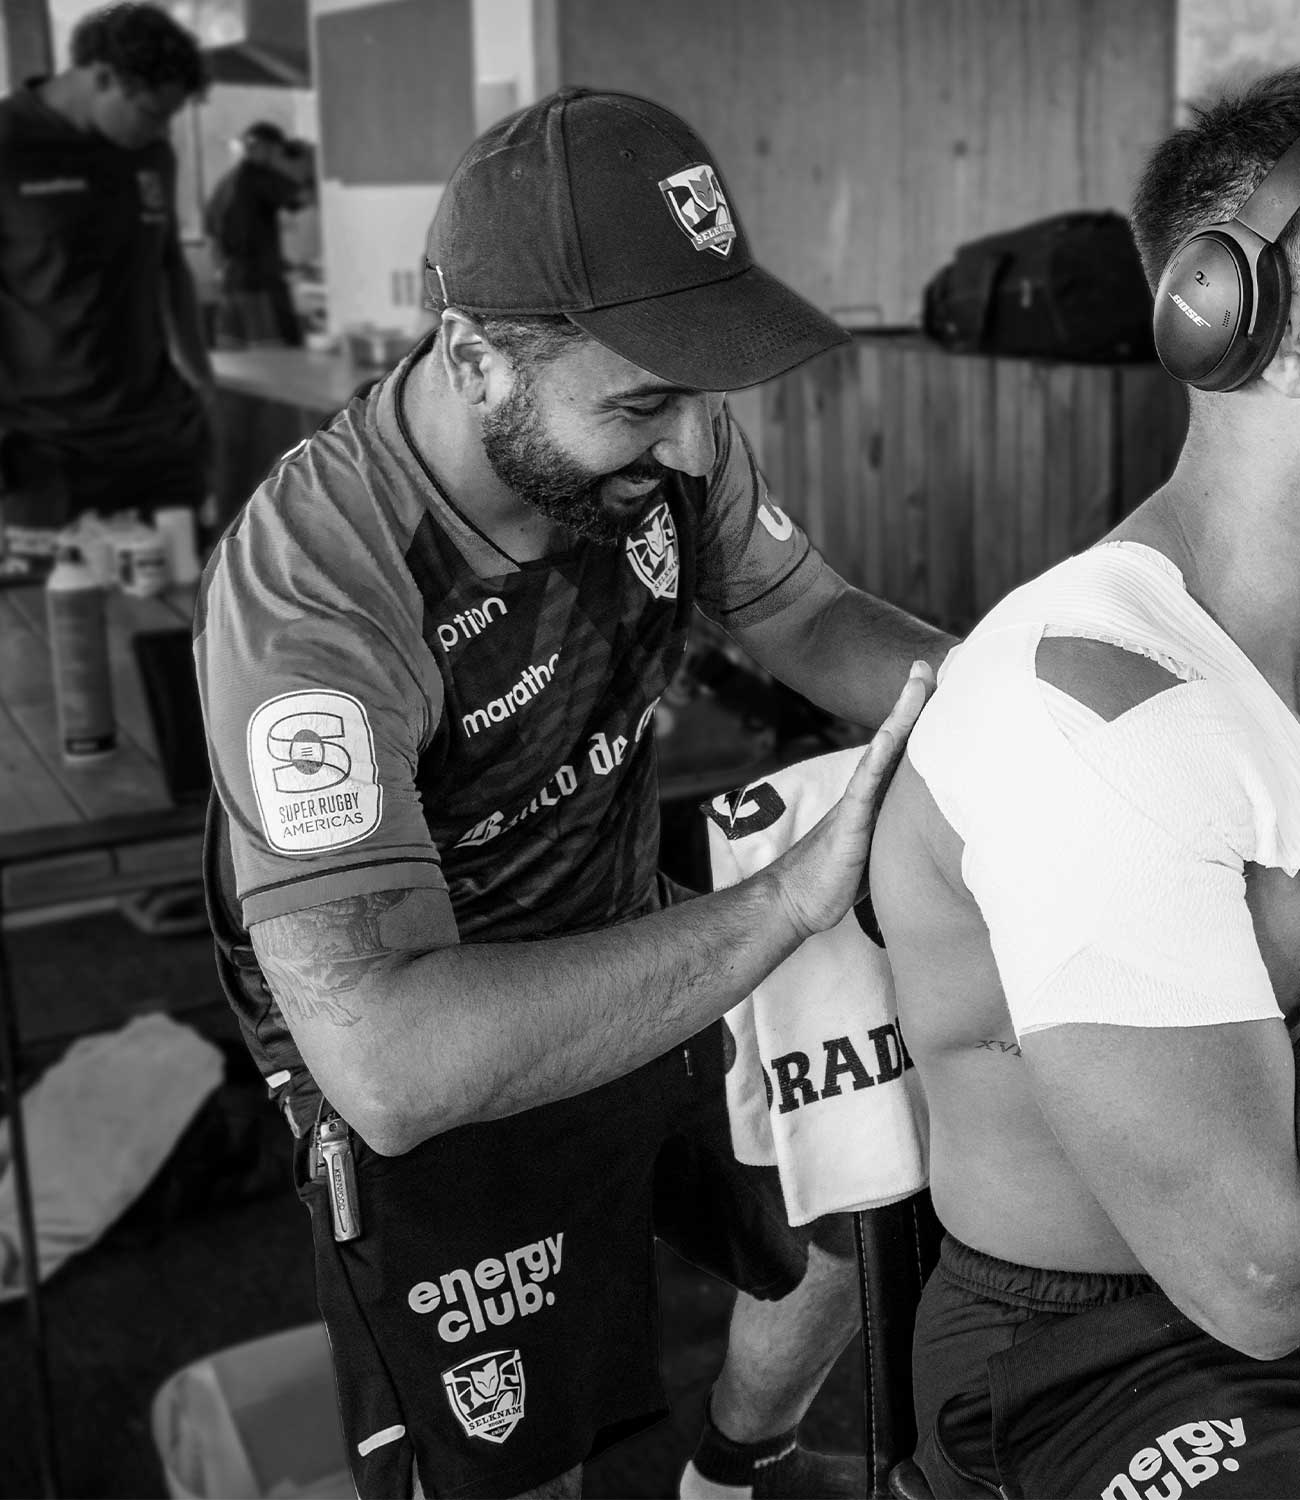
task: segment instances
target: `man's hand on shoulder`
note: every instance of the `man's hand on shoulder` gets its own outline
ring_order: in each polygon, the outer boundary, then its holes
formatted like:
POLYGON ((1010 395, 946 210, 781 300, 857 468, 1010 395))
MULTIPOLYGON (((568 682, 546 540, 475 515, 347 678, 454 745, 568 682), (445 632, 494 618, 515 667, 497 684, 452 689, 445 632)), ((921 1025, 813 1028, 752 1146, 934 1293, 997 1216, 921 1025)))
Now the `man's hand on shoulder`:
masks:
POLYGON ((906 740, 934 686, 934 671, 926 661, 916 662, 888 716, 866 749, 839 802, 797 843, 769 868, 777 876, 782 904, 801 939, 834 926, 861 896, 872 835, 881 801, 903 753, 906 740))

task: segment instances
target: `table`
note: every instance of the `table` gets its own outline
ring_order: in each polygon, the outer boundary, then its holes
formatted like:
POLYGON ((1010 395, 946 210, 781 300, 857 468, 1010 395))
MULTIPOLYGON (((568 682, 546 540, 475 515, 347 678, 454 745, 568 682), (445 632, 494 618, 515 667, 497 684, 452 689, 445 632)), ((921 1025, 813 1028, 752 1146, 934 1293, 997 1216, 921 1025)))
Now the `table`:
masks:
POLYGON ((197 880, 201 870, 202 806, 176 806, 167 793, 145 695, 130 642, 135 632, 189 627, 195 590, 178 589, 148 600, 111 593, 108 603, 110 657, 120 744, 111 757, 79 767, 65 766, 60 750, 42 590, 29 585, 0 589, 0 1081, 7 1101, 35 1389, 35 1437, 46 1495, 59 1493, 29 1171, 19 1088, 19 1034, 4 942, 5 924, 18 913, 26 920, 52 919, 79 903, 197 880))
POLYGON ((342 408, 361 383, 385 372, 356 364, 345 354, 283 348, 211 351, 218 392, 218 463, 214 482, 220 527, 225 525, 259 484, 278 457, 315 431, 320 424, 342 408))

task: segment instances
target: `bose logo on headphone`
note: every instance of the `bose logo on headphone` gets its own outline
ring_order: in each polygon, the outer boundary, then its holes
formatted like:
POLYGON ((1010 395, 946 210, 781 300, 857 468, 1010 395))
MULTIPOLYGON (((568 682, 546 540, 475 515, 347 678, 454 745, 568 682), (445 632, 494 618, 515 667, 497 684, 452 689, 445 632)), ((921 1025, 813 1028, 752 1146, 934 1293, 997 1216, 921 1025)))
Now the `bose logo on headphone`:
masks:
POLYGON ((1207 391, 1230 391, 1245 385, 1263 370, 1278 348, 1289 315, 1291 280, 1286 255, 1275 243, 1300 207, 1300 142, 1291 145, 1231 220, 1200 228, 1179 245, 1161 276, 1153 309, 1156 351, 1164 367, 1180 381, 1207 391), (1170 303, 1182 315, 1175 318, 1170 303))
MULTIPOLYGON (((1184 313, 1189 318, 1200 327, 1209 328, 1209 322, 1194 311, 1180 295, 1170 291, 1169 296, 1184 313)), ((1197 279, 1201 281, 1201 273, 1197 272, 1197 279)))

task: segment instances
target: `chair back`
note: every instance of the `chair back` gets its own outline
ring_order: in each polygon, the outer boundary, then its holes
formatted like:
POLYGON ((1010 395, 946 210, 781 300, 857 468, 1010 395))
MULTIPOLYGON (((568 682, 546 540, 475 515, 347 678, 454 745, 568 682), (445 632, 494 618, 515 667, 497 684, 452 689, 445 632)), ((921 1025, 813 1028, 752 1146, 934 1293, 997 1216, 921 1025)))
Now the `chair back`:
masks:
POLYGON ((942 1231, 926 1189, 892 1205, 860 1211, 854 1215, 862 1306, 866 1453, 871 1481, 870 1500, 882 1500, 890 1495, 890 1472, 912 1455, 917 1439, 911 1380, 913 1330, 921 1289, 937 1261, 942 1231))

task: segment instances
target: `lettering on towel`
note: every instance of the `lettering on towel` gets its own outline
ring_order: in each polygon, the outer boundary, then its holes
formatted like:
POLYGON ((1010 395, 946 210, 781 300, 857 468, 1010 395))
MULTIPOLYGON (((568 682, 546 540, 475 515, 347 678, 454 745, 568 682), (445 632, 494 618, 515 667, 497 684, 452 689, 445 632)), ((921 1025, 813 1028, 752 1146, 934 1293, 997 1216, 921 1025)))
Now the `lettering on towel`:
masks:
POLYGON ((769 1059, 763 1073, 769 1110, 776 1104, 778 1114, 787 1114, 843 1094, 846 1088, 853 1092, 898 1080, 914 1065, 904 1043, 897 1016, 893 1021, 867 1029, 864 1044, 856 1044, 848 1034, 824 1039, 821 1056, 816 1059, 817 1069, 814 1074, 814 1059, 806 1052, 794 1051, 769 1059))

